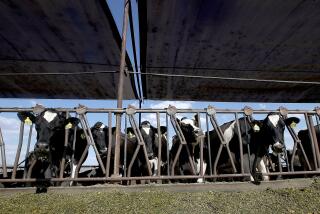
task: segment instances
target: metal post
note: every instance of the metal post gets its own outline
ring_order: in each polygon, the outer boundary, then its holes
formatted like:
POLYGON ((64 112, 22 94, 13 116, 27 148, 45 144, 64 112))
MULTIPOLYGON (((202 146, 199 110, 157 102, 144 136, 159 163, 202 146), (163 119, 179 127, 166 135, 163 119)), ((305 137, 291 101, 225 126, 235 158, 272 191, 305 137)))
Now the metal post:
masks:
MULTIPOLYGON (((243 158, 244 160, 243 153, 243 146, 241 133, 240 126, 239 122, 238 115, 237 113, 233 114, 235 115, 235 119, 237 126, 238 137, 239 143, 240 160, 241 173, 243 174, 244 172, 244 163, 243 158)), ((247 143, 248 147, 248 151, 249 169, 251 165, 250 162, 250 156, 249 139, 247 139, 248 141, 247 143)), ((246 117, 244 117, 246 133, 246 137, 248 138, 247 125, 246 121, 246 117)))
MULTIPOLYGON (((123 94, 124 73, 125 68, 126 48, 126 41, 128 24, 129 4, 129 0, 125 0, 124 9, 123 23, 122 34, 121 58, 120 64, 119 77, 118 89, 117 100, 117 107, 118 109, 122 108, 123 94)), ((115 147, 114 168, 114 172, 113 177, 119 177, 120 152, 120 148, 121 122, 121 115, 117 113, 116 118, 116 143, 115 147)))
POLYGON ((27 174, 27 169, 29 160, 28 159, 30 148, 31 140, 32 136, 33 124, 31 124, 29 131, 28 143, 27 146, 25 158, 25 162, 24 173, 23 178, 26 178, 27 174))
POLYGON ((21 152, 22 145, 23 141, 24 127, 24 122, 22 121, 21 120, 20 129, 19 142, 16 155, 15 159, 14 166, 11 179, 15 179, 19 160, 21 152))
POLYGON ((319 169, 320 167, 320 157, 318 143, 316 133, 314 126, 313 119, 312 121, 312 116, 308 115, 310 126, 312 136, 314 144, 315 152, 315 156, 317 161, 316 161, 318 165, 316 168, 317 169, 319 169))
POLYGON ((6 178, 7 176, 7 167, 6 162, 5 149, 5 145, 2 134, 1 129, 0 127, 0 143, 1 151, 2 165, 3 177, 6 178))
MULTIPOLYGON (((59 177, 62 178, 63 178, 65 165, 66 157, 68 143, 69 133, 69 129, 65 128, 65 133, 64 148, 63 155, 60 165, 60 173, 59 177)), ((67 110, 66 114, 66 118, 67 120, 69 116, 69 112, 67 110)), ((77 137, 75 136, 74 136, 75 138, 77 137)), ((74 151, 73 152, 74 154, 74 151)))
POLYGON ((317 160, 315 148, 315 143, 312 131, 312 129, 309 118, 307 113, 304 114, 307 126, 308 132, 309 130, 309 135, 311 142, 310 142, 312 147, 312 151, 314 164, 315 169, 312 170, 318 169, 317 168, 317 160))
POLYGON ((157 126, 158 140, 158 144, 159 142, 158 147, 158 171, 157 175, 160 176, 161 174, 161 169, 162 155, 164 154, 161 154, 162 144, 162 136, 160 128, 160 114, 158 111, 156 114, 157 122, 157 126))

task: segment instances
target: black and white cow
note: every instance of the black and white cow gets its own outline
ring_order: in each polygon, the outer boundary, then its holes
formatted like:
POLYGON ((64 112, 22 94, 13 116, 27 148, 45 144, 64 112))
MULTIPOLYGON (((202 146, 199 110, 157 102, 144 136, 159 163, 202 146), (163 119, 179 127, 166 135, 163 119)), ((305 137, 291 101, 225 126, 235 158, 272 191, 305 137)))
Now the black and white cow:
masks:
MULTIPOLYGON (((295 117, 285 119, 278 114, 269 113, 264 120, 252 120, 245 122, 245 118, 240 118, 239 120, 240 136, 242 140, 243 158, 244 173, 250 173, 255 176, 257 168, 260 173, 265 173, 267 172, 265 164, 262 158, 267 155, 270 147, 276 153, 282 152, 284 148, 284 133, 285 127, 293 122, 298 123, 299 119, 295 117), (248 154, 248 144, 250 151, 250 161, 248 154)), ((232 158, 235 164, 238 173, 241 172, 240 160, 239 137, 238 129, 236 121, 230 121, 220 126, 226 143, 229 143, 232 158)), ((217 168, 217 174, 233 173, 231 162, 226 150, 224 149, 220 156, 217 168)), ((209 131, 212 162, 212 167, 217 157, 218 150, 220 146, 220 142, 216 130, 209 131)), ((269 176, 263 176, 263 180, 268 180, 269 176)), ((208 160, 206 156, 204 160, 208 160)), ((251 181, 255 178, 251 177, 251 181)), ((207 150, 203 153, 206 154, 207 150)))
MULTIPOLYGON (((312 142, 310 138, 309 132, 306 128, 305 130, 300 130, 298 133, 298 137, 301 141, 301 143, 305 152, 309 163, 311 168, 311 170, 316 170, 315 164, 314 161, 314 157, 312 147, 312 142)), ((305 158, 300 147, 298 145, 296 154, 297 154, 301 163, 301 164, 305 171, 309 171, 309 167, 308 166, 305 158)), ((320 152, 320 125, 315 125, 317 126, 314 126, 315 131, 318 145, 318 152, 320 152)))
MULTIPOLYGON (((199 173, 200 166, 199 165, 199 152, 194 151, 200 151, 195 149, 198 144, 199 144, 200 140, 204 138, 204 134, 202 130, 198 127, 196 119, 191 119, 184 117, 180 120, 177 120, 186 141, 186 146, 182 147, 180 154, 175 165, 175 166, 172 165, 176 156, 177 156, 178 150, 181 143, 180 139, 177 135, 173 136, 172 142, 172 146, 170 152, 170 168, 174 167, 174 171, 174 175, 194 175, 199 173), (193 164, 195 172, 193 172, 191 164, 193 164), (194 161, 190 164, 190 157, 194 161), (190 154, 189 158, 188 149, 190 154)), ((204 170, 205 172, 205 165, 204 170)))
MULTIPOLYGON (((144 121, 139 128, 143 139, 145 143, 147 154, 148 160, 147 162, 141 147, 133 164, 132 171, 130 174, 132 176, 148 176, 148 169, 147 164, 150 164, 152 171, 152 175, 156 175, 158 170, 158 157, 157 159, 159 144, 159 140, 158 136, 157 129, 152 126, 148 121, 144 121)), ((91 129, 92 134, 97 148, 104 164, 107 160, 108 147, 109 143, 109 128, 102 123, 98 121, 91 129)), ((119 167, 122 174, 123 173, 122 169, 124 164, 128 167, 130 163, 134 153, 138 145, 138 141, 133 130, 130 126, 127 130, 127 142, 126 163, 124 163, 125 139, 125 134, 121 133, 120 140, 120 163, 119 167)), ((115 133, 116 129, 114 126, 112 129, 110 160, 110 168, 109 175, 113 173, 114 155, 114 151, 116 139, 115 133)), ((167 148, 167 143, 165 137, 166 127, 161 127, 161 141, 162 159, 164 164, 166 160, 165 152, 167 148)))
MULTIPOLYGON (((35 116, 32 112, 19 112, 18 115, 19 119, 23 121, 31 121, 35 124, 35 128, 37 133, 37 140, 35 144, 34 151, 30 153, 29 157, 27 158, 28 164, 28 175, 34 178, 43 179, 58 178, 61 170, 65 172, 70 170, 71 166, 70 165, 72 156, 74 153, 74 166, 74 171, 87 144, 86 140, 83 136, 82 130, 78 130, 76 138, 75 151, 73 151, 73 147, 74 129, 79 122, 78 118, 71 117, 67 119, 65 112, 59 112, 54 109, 48 109, 35 116), (65 149, 65 130, 67 129, 69 136, 67 147, 65 149), (66 160, 65 169, 60 169, 60 164, 64 156, 66 160)), ((37 192, 45 192, 50 183, 49 182, 41 183, 37 183, 37 192)))

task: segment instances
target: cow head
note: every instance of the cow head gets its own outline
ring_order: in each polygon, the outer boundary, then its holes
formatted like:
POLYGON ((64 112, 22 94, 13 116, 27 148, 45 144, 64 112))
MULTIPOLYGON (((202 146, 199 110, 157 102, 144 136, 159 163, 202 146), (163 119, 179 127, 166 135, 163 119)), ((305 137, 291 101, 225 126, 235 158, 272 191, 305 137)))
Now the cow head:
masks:
POLYGON ((284 147, 284 132, 286 125, 290 126, 294 123, 296 124, 300 122, 300 119, 295 117, 285 118, 278 114, 269 114, 265 119, 263 122, 263 132, 265 139, 269 141, 269 145, 271 145, 272 150, 277 153, 281 153, 283 151, 284 147))
POLYGON ((46 159, 51 151, 55 151, 57 147, 63 147, 64 143, 64 137, 65 129, 69 129, 75 127, 79 123, 79 119, 73 117, 66 119, 66 114, 62 112, 59 112, 53 109, 49 109, 42 112, 36 116, 29 112, 19 112, 18 116, 21 121, 28 122, 30 121, 35 124, 35 128, 37 132, 37 140, 34 151, 38 155, 36 155, 38 159, 46 159), (57 143, 58 145, 54 145, 57 143))
POLYGON ((107 147, 108 135, 106 134, 108 131, 108 127, 107 127, 101 122, 96 122, 94 126, 91 129, 91 130, 95 144, 100 155, 106 155, 107 153, 107 147))
POLYGON ((146 146, 147 154, 149 159, 154 157, 154 147, 155 133, 157 132, 155 128, 151 125, 149 121, 143 121, 141 124, 140 129, 142 136, 146 146))
POLYGON ((184 117, 179 121, 178 121, 186 141, 191 144, 198 144, 200 139, 205 137, 203 136, 205 136, 203 132, 197 125, 197 124, 196 120, 184 117))
MULTIPOLYGON (((160 138, 162 143, 167 143, 167 127, 163 126, 160 126, 160 138)), ((158 149, 159 145, 159 139, 158 130, 156 130, 155 137, 155 145, 158 149)))

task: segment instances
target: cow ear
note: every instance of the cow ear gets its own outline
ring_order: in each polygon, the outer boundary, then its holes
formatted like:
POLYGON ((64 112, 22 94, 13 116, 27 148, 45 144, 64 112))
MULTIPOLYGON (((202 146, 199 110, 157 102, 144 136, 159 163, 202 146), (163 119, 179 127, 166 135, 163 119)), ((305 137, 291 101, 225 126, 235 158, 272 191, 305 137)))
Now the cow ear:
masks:
POLYGON ((18 112, 17 115, 20 120, 25 123, 29 125, 32 125, 30 124, 35 123, 36 118, 33 113, 29 112, 18 112))
POLYGON ((135 137, 135 135, 132 127, 128 127, 126 131, 127 133, 127 135, 129 139, 135 137))
POLYGON ((300 121, 300 119, 296 117, 291 117, 286 119, 285 118, 285 123, 286 125, 292 127, 290 128, 295 128, 296 127, 296 123, 297 125, 300 121))
POLYGON ((177 118, 176 119, 177 122, 180 126, 181 124, 181 120, 177 118))
POLYGON ((195 125, 197 127, 199 127, 199 121, 198 123, 199 119, 198 114, 196 114, 194 115, 195 125))
POLYGON ((115 134, 116 132, 116 127, 112 127, 112 134, 115 134))
POLYGON ((167 127, 165 126, 160 126, 160 130, 161 134, 165 134, 167 131, 167 127))
POLYGON ((92 128, 95 129, 100 129, 100 128, 104 129, 105 127, 105 126, 102 122, 98 121, 99 122, 96 122, 92 128))
POLYGON ((259 132, 262 126, 262 123, 259 121, 253 121, 251 125, 252 125, 252 128, 254 132, 259 132))
POLYGON ((80 119, 75 117, 71 117, 65 120, 65 127, 66 129, 70 129, 77 126, 80 122, 80 119))

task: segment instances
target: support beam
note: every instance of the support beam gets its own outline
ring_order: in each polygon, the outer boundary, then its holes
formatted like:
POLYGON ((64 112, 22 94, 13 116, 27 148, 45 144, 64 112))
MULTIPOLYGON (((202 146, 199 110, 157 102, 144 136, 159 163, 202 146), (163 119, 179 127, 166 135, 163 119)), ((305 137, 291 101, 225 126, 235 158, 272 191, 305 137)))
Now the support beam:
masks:
MULTIPOLYGON (((123 96, 123 87, 125 71, 126 46, 126 41, 128 24, 129 6, 129 0, 125 0, 124 7, 123 23, 122 32, 122 40, 121 53, 121 57, 119 75, 118 91, 117 100, 117 109, 122 108, 123 96)), ((113 177, 118 177, 119 175, 120 152, 120 148, 121 122, 121 115, 117 113, 116 118, 116 143, 115 147, 114 168, 114 172, 113 177)))

